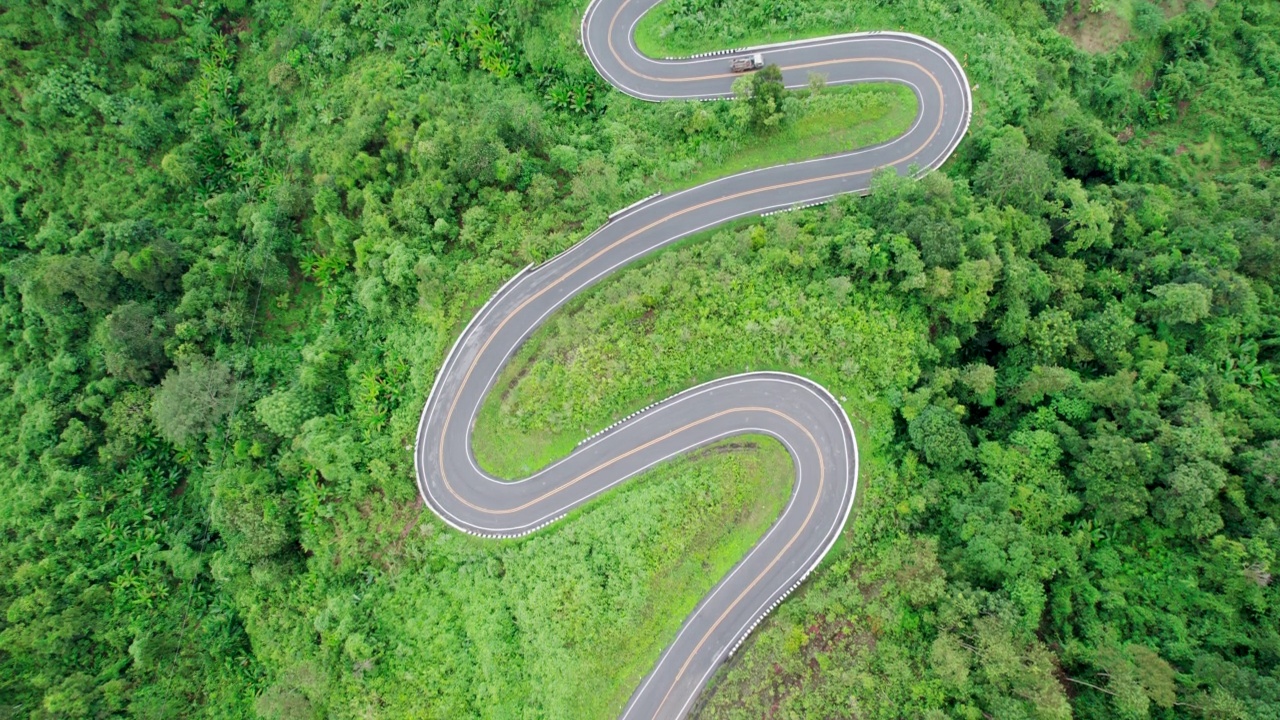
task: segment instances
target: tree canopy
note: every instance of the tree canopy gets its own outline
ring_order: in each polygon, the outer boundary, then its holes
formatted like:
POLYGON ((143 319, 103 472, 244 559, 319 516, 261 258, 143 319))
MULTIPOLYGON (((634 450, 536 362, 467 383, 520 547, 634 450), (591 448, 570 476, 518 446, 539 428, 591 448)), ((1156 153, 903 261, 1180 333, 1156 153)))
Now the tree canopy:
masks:
MULTIPOLYGON (((771 65, 742 82, 741 101, 647 104, 607 89, 577 45, 580 5, 558 2, 244 2, 113 4, 72 1, 11 3, 0 10, 0 415, 0 717, 603 717, 615 714, 699 597, 770 525, 792 471, 779 446, 742 438, 670 464, 521 542, 487 544, 458 535, 420 505, 410 450, 426 393, 451 342, 479 304, 518 269, 564 250, 629 202, 721 170, 744 150, 826 133, 803 122, 823 102, 854 118, 898 96, 822 86, 785 93, 771 65)), ((805 374, 829 387, 857 422, 863 462, 857 511, 832 557, 756 631, 708 693, 701 717, 1263 718, 1280 716, 1280 583, 1275 582, 1280 466, 1277 275, 1280 262, 1280 11, 1274 3, 1020 0, 869 3, 670 0, 646 16, 640 40, 692 52, 827 32, 901 28, 937 39, 965 63, 977 103, 969 134, 946 167, 919 180, 877 175, 871 195, 713 230, 620 273, 550 320, 512 362, 476 423, 479 462, 520 473, 562 455, 596 430, 700 379, 771 366, 805 374)))

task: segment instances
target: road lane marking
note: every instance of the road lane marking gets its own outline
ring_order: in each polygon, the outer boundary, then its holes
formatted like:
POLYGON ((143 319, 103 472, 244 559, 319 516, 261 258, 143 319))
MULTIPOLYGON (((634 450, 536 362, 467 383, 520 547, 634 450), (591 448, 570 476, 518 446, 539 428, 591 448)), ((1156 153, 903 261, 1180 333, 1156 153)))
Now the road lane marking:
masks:
MULTIPOLYGON (((458 494, 449 482, 443 463, 445 441, 458 402, 476 366, 489 346, 510 320, 527 306, 608 252, 638 235, 642 234, 667 221, 705 207, 746 196, 808 184, 859 176, 872 173, 880 168, 876 167, 777 184, 759 188, 751 189, 709 200, 676 211, 622 237, 584 260, 523 302, 508 314, 490 334, 474 357, 461 382, 443 422, 439 446, 441 479, 449 493, 468 506, 483 512, 486 508, 473 505, 458 494)), ((892 161, 885 166, 894 166, 910 160, 929 146, 941 128, 942 115, 939 111, 937 122, 930 134, 919 147, 901 158, 892 161)), ((932 78, 939 89, 941 110, 942 92, 936 78, 932 78)))
POLYGON ((655 710, 654 717, 659 717, 661 711, 690 664, 711 635, 738 604, 782 558, 805 531, 811 521, 821 499, 825 481, 825 464, 822 457, 822 449, 808 429, 796 424, 815 446, 819 464, 818 487, 814 495, 814 499, 805 518, 798 529, 764 569, 760 571, 748 586, 742 590, 729 606, 725 609, 706 632, 687 656, 655 710))
MULTIPOLYGON (((694 648, 685 658, 655 711, 655 717, 660 714, 693 661, 714 633, 747 596, 783 559, 795 544, 809 529, 821 501, 825 485, 826 462, 823 456, 823 449, 811 432, 795 418, 783 411, 765 407, 750 406, 734 407, 697 419, 648 441, 643 444, 616 455, 569 480, 554 487, 537 497, 517 507, 505 509, 490 509, 474 504, 464 497, 450 484, 444 463, 445 447, 451 428, 455 426, 455 414, 463 394, 470 383, 474 372, 492 344, 511 321, 533 302, 572 278, 577 278, 580 272, 592 265, 606 254, 638 236, 648 232, 668 222, 692 212, 740 198, 811 184, 816 184, 868 175, 881 168, 901 166, 930 148, 941 130, 944 119, 953 115, 944 90, 939 78, 922 65, 906 59, 873 57, 851 57, 810 62, 784 66, 783 70, 796 70, 859 62, 882 62, 904 66, 911 66, 928 77, 937 91, 938 103, 935 124, 928 136, 916 148, 899 159, 871 168, 830 174, 814 178, 803 179, 756 188, 717 197, 672 212, 630 233, 602 248, 561 274, 516 307, 501 320, 493 331, 487 335, 483 343, 472 358, 460 383, 453 387, 453 397, 439 427, 440 436, 438 466, 442 483, 452 497, 465 505, 483 514, 498 516, 513 514, 534 506, 588 478, 595 476, 627 458, 706 423, 737 413, 754 412, 762 412, 771 414, 793 425, 801 431, 813 445, 819 461, 819 484, 807 514, 796 531, 782 548, 765 567, 737 596, 704 633, 694 648)), ((847 470, 851 468, 853 473, 852 484, 847 482, 840 499, 843 506, 845 497, 849 495, 851 486, 856 498, 857 448, 855 438, 854 443, 852 461, 848 454, 848 441, 853 430, 848 424, 848 417, 843 415, 843 410, 825 390, 810 381, 803 383, 788 381, 811 392, 810 385, 827 395, 833 408, 845 447, 844 461, 847 470)), ((773 530, 780 526, 791 513, 794 500, 799 496, 802 473, 799 467, 799 456, 784 438, 780 438, 791 450, 797 464, 797 480, 792 499, 777 520, 775 525, 739 565, 733 569, 703 601, 705 608, 719 590, 725 587, 736 574, 754 554, 755 550, 764 547, 773 530)), ((623 0, 610 22, 607 37, 609 47, 614 57, 623 68, 638 77, 665 83, 672 83, 722 79, 735 76, 734 72, 685 78, 654 78, 643 74, 628 65, 618 54, 614 47, 612 35, 616 21, 630 0, 623 0)), ((961 113, 966 116, 964 124, 954 133, 941 150, 937 158, 939 162, 951 154, 968 125, 967 108, 969 101, 967 83, 960 83, 961 91, 961 113)), ((610 273, 620 266, 629 262, 640 255, 645 254, 665 245, 670 240, 663 240, 651 244, 633 255, 613 265, 569 291, 569 297, 575 295, 592 282, 602 276, 610 273)), ((812 552, 784 584, 782 597, 793 590, 817 565, 810 565, 814 556, 812 552), (792 580, 800 575, 800 580, 791 585, 792 580)), ((438 417, 432 406, 439 408, 438 400, 435 396, 435 384, 420 421, 419 437, 425 436, 438 417)), ((457 368, 457 361, 461 360, 454 352, 462 353, 463 340, 471 330, 472 322, 468 325, 446 358, 446 368, 442 368, 441 375, 436 381, 441 385, 446 385, 439 380, 448 368, 451 375, 457 368)), ((839 535, 838 531, 847 520, 853 501, 851 496, 847 507, 843 508, 843 513, 827 531, 823 538, 831 536, 831 541, 826 544, 826 549, 815 550, 814 553, 824 554, 839 535)), ((668 657, 669 653, 684 633, 682 629, 673 643, 669 645, 648 678, 631 698, 635 700, 641 696, 668 657)), ((587 33, 587 28, 598 4, 598 0, 592 2, 584 16, 582 28, 583 43, 589 54, 593 51, 587 33)), ((627 476, 567 505, 563 509, 582 503, 599 492, 627 479, 658 462, 662 462, 675 455, 669 455, 627 476)), ((921 99, 921 109, 912 128, 892 142, 895 142, 912 135, 922 119, 927 116, 925 99, 917 86, 916 91, 921 99)), ((915 39, 922 40, 921 46, 945 60, 951 56, 940 46, 923 39, 915 39), (943 52, 938 53, 934 48, 943 52)), ((428 460, 425 447, 415 447, 415 465, 421 473, 428 460)), ((530 327, 535 329, 548 314, 563 304, 564 300, 553 301, 553 307, 533 322, 530 327)), ((433 500, 428 477, 420 476, 419 483, 428 498, 433 500)), ((503 301, 495 296, 494 304, 476 315, 483 315, 487 318, 491 312, 498 310, 498 304, 503 301)), ((748 617, 746 623, 736 631, 735 637, 743 632, 743 628, 754 628, 759 621, 748 617)), ((608 79, 620 88, 626 87, 615 80, 606 70, 597 63, 597 69, 608 79)), ((683 715, 692 697, 674 712, 683 715)), ((462 447, 466 447, 471 428, 469 423, 464 432, 469 434, 463 438, 462 447)), ((725 222, 726 218, 712 219, 711 225, 725 222)), ((695 446, 691 445, 674 453, 680 455, 695 446)), ((770 608, 777 605, 777 600, 771 606, 767 597, 763 606, 770 608)), ((843 193, 839 188, 835 188, 829 197, 843 193)), ((955 69, 950 67, 953 63, 947 62, 952 75, 958 77, 955 69)), ((509 362, 509 352, 501 360, 502 364, 509 362)), ((575 248, 571 248, 557 257, 567 257, 569 252, 575 248)), ((475 326, 478 330, 485 323, 476 321, 475 326)), ((592 239, 590 235, 582 242, 583 246, 592 239)), ((477 402, 477 409, 484 398, 485 392, 477 402)), ((718 181, 713 181, 698 187, 704 188, 718 181)), ((683 237, 689 233, 677 233, 674 237, 683 237)), ((699 682, 699 686, 706 681, 706 673, 699 682)), ((546 267, 559 258, 554 258, 542 267, 546 267)), ((442 513, 447 512, 442 503, 439 508, 442 513)), ((761 613, 758 607, 753 613, 753 617, 761 613)), ((696 614, 685 621, 687 626, 696 614)), ((465 525, 472 525, 463 521, 459 517, 459 522, 465 525)), ((492 384, 493 377, 491 377, 486 389, 492 384)), ((776 594, 775 590, 769 593, 770 598, 776 594)), ((901 77, 893 81, 905 82, 901 77)), ((699 188, 692 188, 687 192, 694 192, 699 188)), ((735 217, 740 215, 727 214, 727 217, 735 217)), ((543 523, 536 526, 541 528, 548 523, 543 523)), ((721 434, 714 437, 724 437, 728 434, 721 434)), ((734 429, 733 434, 743 431, 734 429)), ((704 439, 698 443, 711 442, 704 439)), ((680 393, 674 398, 681 398, 680 393)), ((643 417, 652 417, 655 415, 647 415, 643 417)))
POLYGON ((547 492, 517 507, 505 509, 493 509, 477 506, 456 495, 460 501, 469 507, 480 512, 497 515, 506 515, 524 510, 572 486, 606 468, 656 444, 698 426, 730 414, 758 411, 774 414, 803 429, 799 422, 783 412, 764 407, 744 406, 724 410, 688 423, 614 457, 553 488, 547 492))

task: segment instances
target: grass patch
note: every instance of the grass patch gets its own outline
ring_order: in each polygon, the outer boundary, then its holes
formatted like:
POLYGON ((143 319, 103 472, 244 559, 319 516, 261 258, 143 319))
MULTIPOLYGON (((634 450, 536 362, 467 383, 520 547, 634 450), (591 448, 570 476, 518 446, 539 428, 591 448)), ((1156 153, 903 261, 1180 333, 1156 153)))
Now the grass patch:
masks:
POLYGON ((477 416, 472 441, 477 461, 481 468, 502 478, 515 479, 528 476, 559 458, 567 456, 587 436, 573 428, 557 430, 545 427, 534 428, 513 437, 503 421, 504 409, 517 389, 523 376, 538 359, 544 333, 539 332, 529 339, 503 370, 495 387, 486 398, 477 416))
POLYGON ((275 298, 260 298, 259 322, 261 329, 260 334, 264 341, 274 343, 288 343, 310 319, 323 299, 323 291, 314 283, 297 276, 292 282, 288 291, 275 298))
POLYGON ((616 652, 597 656, 602 693, 578 693, 582 700, 581 713, 573 712, 574 717, 616 717, 690 612, 721 578, 750 551, 780 514, 791 492, 794 464, 783 446, 772 437, 747 435, 723 441, 645 474, 643 482, 662 483, 684 474, 698 478, 702 483, 726 484, 726 498, 689 541, 683 558, 666 572, 648 577, 647 596, 653 600, 644 607, 637 623, 617 639, 616 652))
POLYGON ((785 216, 703 233, 630 267, 580 297, 539 329, 506 367, 479 412, 472 437, 479 466, 501 478, 523 477, 572 451, 580 440, 640 407, 703 381, 746 370, 779 369, 803 373, 859 406, 850 414, 875 427, 892 414, 883 401, 888 389, 906 387, 917 374, 915 347, 925 332, 918 307, 851 291, 840 278, 816 279, 804 265, 804 253, 822 253, 821 242, 797 230, 791 218, 785 216))
MULTIPOLYGON (((581 401, 560 412, 543 413, 537 418, 526 417, 525 409, 539 401, 564 409, 566 399, 554 385, 544 385, 554 364, 588 359, 590 339, 600 337, 591 326, 578 326, 569 334, 547 328, 564 328, 589 301, 586 297, 576 300, 526 343, 508 364, 479 412, 472 440, 479 465, 487 471, 503 478, 521 478, 570 453, 585 436, 639 407, 661 399, 689 386, 747 368, 804 369, 806 374, 816 377, 814 368, 794 364, 778 347, 766 353, 759 347, 743 347, 737 358, 748 362, 740 368, 730 364, 733 353, 723 352, 719 362, 694 368, 670 381, 639 386, 610 398, 601 384, 585 404, 600 411, 600 402, 609 397, 605 414, 585 409, 581 401)), ((717 161, 705 163, 667 191, 691 186, 737 172, 835 153, 886 141, 907 130, 919 107, 912 91, 893 83, 827 89, 803 98, 794 120, 773 136, 754 138, 717 161)), ((627 307, 640 308, 637 323, 620 342, 633 349, 651 339, 652 328, 642 317, 654 320, 652 303, 631 286, 617 300, 627 307)), ((682 241, 678 248, 705 243, 718 233, 746 226, 737 224, 682 241)), ((761 321, 739 318, 745 331, 759 333, 761 321)), ((737 252, 735 240, 721 240, 724 252, 737 252)), ((688 354, 688 348, 670 349, 677 365, 683 361, 676 353, 688 354)), ((605 285, 627 288, 626 280, 613 279, 605 285)), ((630 278, 641 271, 634 265, 622 273, 630 278)), ((834 368, 815 372, 838 376, 838 362, 834 368)), ((734 306, 732 298, 722 297, 715 301, 734 306)), ((744 336, 740 332, 732 346, 739 346, 744 336)), ((660 334, 660 341, 669 341, 673 335, 660 334)), ((675 266, 659 272, 680 273, 675 266)), ((672 322, 666 315, 658 321, 672 322)), ((699 261, 689 258, 678 263, 699 261)))
POLYGON ((674 2, 663 2, 646 13, 635 27, 635 44, 642 53, 651 57, 680 57, 732 47, 747 47, 852 32, 856 30, 847 26, 839 26, 815 18, 811 24, 807 24, 800 34, 790 27, 757 27, 744 28, 732 38, 732 42, 710 36, 679 31, 678 15, 682 12, 674 2))
POLYGON ((1058 25, 1059 32, 1069 37, 1078 48, 1091 53, 1104 53, 1113 51, 1130 38, 1131 28, 1134 18, 1134 3, 1130 0, 1108 0, 1105 4, 1106 10, 1094 12, 1094 0, 1081 0, 1078 9, 1067 14, 1058 25))
MULTIPOLYGON (((433 523, 421 523, 406 541, 409 555, 436 549, 431 571, 403 573, 393 585, 374 587, 378 599, 366 598, 377 614, 377 623, 395 637, 397 651, 386 653, 381 676, 389 679, 376 715, 392 717, 491 717, 614 718, 700 599, 748 552, 778 517, 790 495, 794 470, 790 457, 776 439, 743 434, 664 463, 607 492, 549 528, 519 540, 495 542, 440 531, 433 523), (430 692, 447 682, 478 690, 447 704, 430 692), (438 663, 424 666, 421 657, 446 649, 438 663)), ((356 715, 346 707, 335 715, 356 715)))
POLYGON ((813 96, 805 92, 791 121, 775 134, 764 136, 753 135, 742 145, 717 160, 705 163, 691 174, 682 177, 666 191, 690 187, 738 172, 839 153, 888 141, 906 132, 918 113, 918 101, 913 92, 905 86, 888 83, 827 88, 813 96))

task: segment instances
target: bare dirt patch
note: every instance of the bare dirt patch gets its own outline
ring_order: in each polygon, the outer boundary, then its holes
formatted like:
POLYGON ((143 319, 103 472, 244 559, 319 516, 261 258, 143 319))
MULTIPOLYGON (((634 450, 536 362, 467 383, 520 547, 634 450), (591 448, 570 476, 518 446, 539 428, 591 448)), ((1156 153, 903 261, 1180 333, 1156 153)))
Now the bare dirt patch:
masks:
POLYGON ((1130 37, 1130 27, 1128 22, 1116 12, 1112 11, 1094 13, 1090 11, 1094 0, 1081 0, 1077 11, 1068 13, 1058 25, 1058 31, 1072 40, 1075 45, 1082 50, 1092 53, 1106 53, 1116 49, 1130 37))
POLYGON ((732 453, 744 450, 755 450, 759 447, 757 443, 751 442, 730 442, 728 443, 718 444, 700 449, 688 455, 688 460, 692 461, 697 460, 715 455, 720 455, 732 453))
POLYGON ((522 360, 518 370, 504 386, 499 401, 505 405, 511 394, 528 374, 531 370, 534 364, 535 358, 531 355, 522 360))
MULTIPOLYGON (((1106 0, 1109 9, 1101 12, 1090 12, 1095 3, 1104 0, 1080 0, 1078 9, 1067 14, 1058 25, 1058 31, 1072 40, 1078 48, 1090 53, 1107 53, 1116 49, 1130 38, 1132 34, 1129 20, 1134 14, 1134 0, 1106 0)), ((1166 18, 1171 18, 1186 11, 1191 0, 1164 0, 1155 2, 1162 10, 1166 18)), ((1201 0, 1207 8, 1212 9, 1218 0, 1201 0)))

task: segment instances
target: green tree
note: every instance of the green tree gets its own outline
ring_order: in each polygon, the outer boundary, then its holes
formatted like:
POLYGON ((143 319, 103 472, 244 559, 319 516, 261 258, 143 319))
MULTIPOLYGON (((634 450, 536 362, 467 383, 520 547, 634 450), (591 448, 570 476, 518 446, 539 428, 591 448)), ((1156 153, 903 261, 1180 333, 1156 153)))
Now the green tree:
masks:
POLYGON ((1027 326, 1027 338, 1035 363, 1042 365, 1053 365, 1066 356, 1067 352, 1077 341, 1077 329, 1075 321, 1069 312, 1059 309, 1047 309, 1033 318, 1027 326))
POLYGON ((940 468, 951 469, 958 468, 973 459, 973 444, 959 419, 953 412, 934 404, 929 404, 914 418, 908 422, 908 430, 913 446, 924 455, 927 462, 940 468))
POLYGON ((280 389, 260 399, 254 406, 255 415, 270 431, 283 438, 293 438, 305 421, 316 414, 318 409, 317 404, 309 391, 300 386, 280 389))
POLYGON ((1166 487, 1158 489, 1154 494, 1153 503, 1154 514, 1165 523, 1192 538, 1205 538, 1217 532, 1223 527, 1223 520, 1218 510, 1217 495, 1227 484, 1227 473, 1216 464, 1204 461, 1178 465, 1166 478, 1166 487))
POLYGON ((100 330, 101 342, 104 347, 104 359, 108 371, 115 376, 139 384, 149 383, 153 372, 162 366, 166 360, 163 343, 163 326, 157 322, 154 310, 149 306, 133 300, 117 307, 103 322, 100 330))
POLYGON ((1113 371, 1130 366, 1133 357, 1128 347, 1135 337, 1133 313, 1120 303, 1113 302, 1108 304, 1104 310, 1089 317, 1081 326, 1081 338, 1097 360, 1105 368, 1113 371))
POLYGON ((73 294, 85 308, 91 311, 101 311, 110 307, 112 294, 117 278, 109 267, 85 257, 62 255, 48 258, 44 261, 40 279, 44 291, 51 299, 66 294, 73 294))
POLYGON ((1053 185, 1053 176, 1046 158, 1043 154, 1030 149, 1026 138, 1021 129, 1014 127, 1005 127, 992 138, 988 157, 976 169, 974 178, 975 188, 998 205, 1007 204, 1031 214, 1039 214, 1045 209, 1045 199, 1053 185))
POLYGON ((1175 670, 1154 651, 1142 645, 1131 644, 1122 648, 1111 645, 1101 648, 1097 653, 1095 662, 1103 669, 1101 673, 1106 679, 1106 689, 1115 707, 1117 717, 1141 720, 1153 716, 1154 706, 1167 709, 1173 707, 1177 699, 1175 681, 1175 670))
POLYGON ((274 490, 275 480, 268 472, 237 467, 221 471, 215 475, 209 520, 222 537, 232 555, 242 562, 252 563, 284 551, 296 538, 295 522, 291 504, 284 495, 274 490))
POLYGON ((152 416, 161 435, 173 443, 181 445, 191 438, 209 431, 233 408, 235 383, 226 364, 199 356, 193 356, 180 362, 177 368, 170 370, 155 393, 152 405, 152 416))
POLYGON ((1150 288, 1149 292, 1155 298, 1147 303, 1148 309, 1159 322, 1170 324, 1194 324, 1208 316, 1211 308, 1213 294, 1211 290, 1197 283, 1171 283, 1150 288))
POLYGON ((1077 482, 1083 487, 1085 502, 1094 507, 1094 516, 1103 523, 1118 524, 1147 515, 1150 496, 1146 486, 1151 460, 1150 447, 1117 434, 1113 426, 1102 426, 1099 436, 1090 441, 1087 453, 1075 467, 1077 482))
POLYGON ((997 396, 997 376, 995 368, 983 363, 971 363, 963 368, 959 376, 960 383, 969 391, 979 404, 986 406, 991 406, 995 404, 997 396))
POLYGON ((178 248, 169 241, 161 239, 153 242, 134 252, 122 250, 113 258, 112 267, 124 277, 154 292, 176 292, 179 288, 180 274, 180 256, 178 248))
POLYGON ((748 109, 747 118, 750 127, 759 132, 771 132, 777 130, 785 118, 784 98, 785 92, 781 70, 776 64, 768 64, 748 77, 744 76, 734 82, 733 89, 740 102, 745 102, 748 109))

